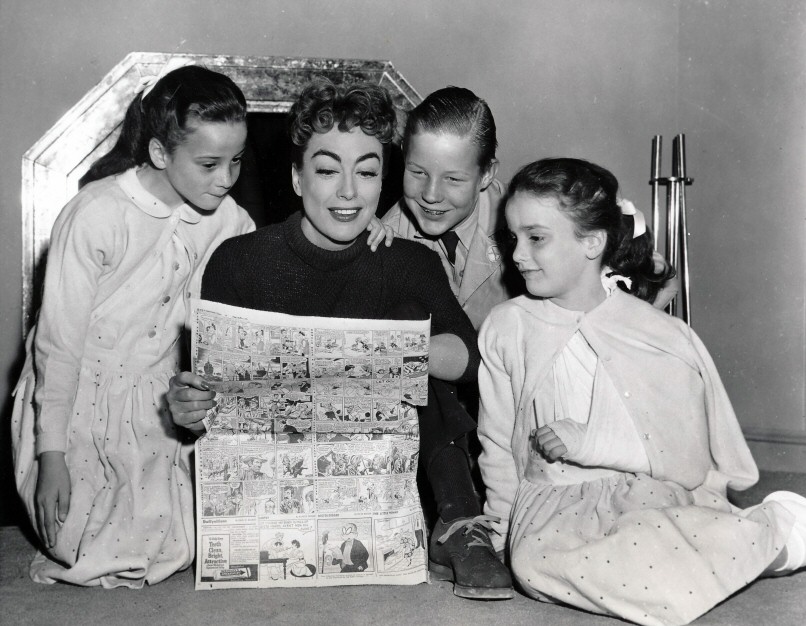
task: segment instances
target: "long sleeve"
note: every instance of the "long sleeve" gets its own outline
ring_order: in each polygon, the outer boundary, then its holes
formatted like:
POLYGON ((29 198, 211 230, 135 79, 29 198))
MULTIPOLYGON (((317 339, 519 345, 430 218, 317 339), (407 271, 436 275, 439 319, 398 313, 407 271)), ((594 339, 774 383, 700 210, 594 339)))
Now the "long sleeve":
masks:
MULTIPOLYGON (((239 236, 255 231, 255 224, 247 212, 233 202, 226 206, 231 215, 225 223, 226 227, 221 229, 221 236, 214 239, 208 247, 205 261, 201 268, 202 274, 200 293, 202 298, 235 306, 248 306, 241 302, 236 290, 237 278, 240 272, 244 272, 244 267, 233 262, 233 256, 238 250, 238 246, 229 243, 239 236)), ((248 257, 239 259, 240 263, 250 263, 250 259, 248 257)), ((222 204, 218 211, 226 207, 222 204)))
POLYGON ((613 296, 586 316, 580 328, 599 357, 634 423, 650 463, 652 478, 670 480, 688 489, 695 489, 705 482, 735 481, 737 485, 750 486, 757 476, 755 465, 744 441, 734 413, 710 356, 694 332, 684 323, 618 290, 613 296))
POLYGON ((710 453, 714 468, 709 473, 706 482, 710 488, 723 490, 726 486, 736 490, 747 489, 758 481, 758 469, 747 444, 729 398, 710 354, 698 336, 690 327, 685 327, 698 360, 705 391, 705 409, 707 417, 708 438, 710 453))
MULTIPOLYGON (((217 297, 206 296, 202 293, 204 289, 203 281, 207 276, 207 269, 219 248, 230 239, 245 234, 253 232, 255 228, 254 222, 245 210, 236 204, 229 196, 216 211, 220 226, 216 235, 204 244, 203 257, 198 267, 199 275, 199 280, 198 294, 207 299, 219 301, 217 297)), ((218 284, 215 289, 224 288, 232 284, 230 267, 222 267, 222 257, 219 256, 216 265, 219 269, 210 273, 216 278, 218 284)), ((228 301, 227 304, 239 305, 228 301)))
POLYGON ((237 246, 231 245, 229 239, 215 250, 209 260, 204 270, 201 291, 201 298, 234 306, 246 306, 238 295, 237 290, 237 274, 238 268, 232 265, 237 265, 230 262, 234 255, 238 250, 237 246))
POLYGON ((446 333, 456 335, 466 347, 468 355, 468 362, 460 378, 453 382, 467 383, 476 380, 480 359, 476 333, 469 319, 455 298, 436 254, 422 247, 423 252, 411 258, 411 266, 407 276, 405 292, 411 294, 432 316, 431 334, 434 336, 446 333))
POLYGON ((485 514, 499 517, 500 521, 492 525, 498 534, 492 537, 496 550, 501 550, 506 544, 511 510, 519 482, 511 444, 516 420, 515 391, 504 361, 498 335, 491 316, 481 327, 479 339, 479 346, 482 360, 479 372, 480 403, 478 433, 482 448, 479 464, 486 490, 485 514))
POLYGON ((37 454, 46 451, 66 451, 72 402, 75 398, 86 337, 100 279, 105 274, 111 271, 117 261, 114 250, 119 248, 123 233, 114 217, 100 199, 78 197, 65 208, 54 226, 50 246, 44 287, 43 302, 35 332, 34 348, 36 373, 35 405, 37 409, 37 454))

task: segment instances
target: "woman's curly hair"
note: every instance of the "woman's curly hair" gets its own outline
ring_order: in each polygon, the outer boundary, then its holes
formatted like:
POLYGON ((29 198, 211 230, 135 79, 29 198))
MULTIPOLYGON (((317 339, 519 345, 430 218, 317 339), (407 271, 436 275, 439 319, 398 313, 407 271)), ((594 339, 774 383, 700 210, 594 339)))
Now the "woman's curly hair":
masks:
POLYGON ((397 125, 396 111, 389 93, 381 86, 367 83, 338 85, 326 78, 316 78, 303 89, 289 113, 289 131, 292 144, 292 158, 295 166, 301 168, 305 149, 314 133, 327 133, 335 127, 345 133, 356 127, 360 127, 365 134, 376 137, 384 149, 384 168, 388 160, 389 147, 395 136, 397 125))

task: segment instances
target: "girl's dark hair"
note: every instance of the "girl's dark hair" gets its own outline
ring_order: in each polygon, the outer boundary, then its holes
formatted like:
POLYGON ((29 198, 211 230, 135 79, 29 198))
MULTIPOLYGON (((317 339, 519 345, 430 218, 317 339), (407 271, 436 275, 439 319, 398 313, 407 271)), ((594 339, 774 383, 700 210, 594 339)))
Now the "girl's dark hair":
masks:
POLYGON ((242 122, 246 120, 246 100, 241 90, 229 77, 200 66, 185 66, 172 71, 159 80, 145 98, 138 94, 127 109, 119 137, 113 148, 105 155, 95 162, 79 182, 80 187, 92 181, 123 172, 130 168, 150 161, 148 148, 151 138, 156 138, 170 154, 181 144, 192 130, 189 124, 201 122, 242 122))
POLYGON ((289 115, 289 131, 292 144, 292 161, 297 168, 302 168, 304 152, 313 133, 327 133, 335 127, 342 132, 347 132, 356 127, 360 127, 365 134, 376 137, 383 146, 384 172, 387 166, 390 146, 396 130, 396 112, 389 93, 381 86, 367 83, 337 85, 327 78, 321 77, 313 80, 304 88, 291 108, 289 115))
POLYGON ((674 269, 667 266, 661 273, 656 273, 653 258, 654 244, 649 228, 642 236, 634 237, 634 217, 623 215, 617 202, 618 182, 614 175, 606 169, 584 160, 568 158, 549 158, 531 163, 522 168, 513 178, 508 187, 507 200, 517 193, 525 193, 541 198, 554 198, 558 203, 560 209, 574 222, 576 235, 580 238, 593 231, 602 230, 608 235, 601 265, 610 267, 614 273, 632 279, 632 288, 628 289, 620 283, 621 289, 652 303, 663 283, 675 274, 674 269))
POLYGON ((487 171, 494 161, 497 147, 496 126, 490 109, 485 101, 466 88, 450 86, 434 92, 408 114, 403 137, 403 149, 405 154, 408 149, 408 144, 412 136, 419 132, 448 133, 463 137, 470 137, 471 141, 478 146, 479 152, 478 164, 482 171, 487 171))

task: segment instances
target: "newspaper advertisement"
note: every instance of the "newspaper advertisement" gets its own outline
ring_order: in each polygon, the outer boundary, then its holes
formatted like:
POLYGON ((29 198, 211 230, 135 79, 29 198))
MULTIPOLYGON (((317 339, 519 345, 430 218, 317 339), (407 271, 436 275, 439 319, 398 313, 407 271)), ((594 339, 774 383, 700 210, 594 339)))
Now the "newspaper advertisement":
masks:
POLYGON ((215 406, 205 417, 206 434, 196 442, 196 589, 392 584, 406 585, 427 582, 427 555, 423 516, 416 484, 419 444, 417 406, 426 404, 430 321, 365 320, 295 316, 251 310, 195 299, 192 303, 192 367, 217 393, 215 406))

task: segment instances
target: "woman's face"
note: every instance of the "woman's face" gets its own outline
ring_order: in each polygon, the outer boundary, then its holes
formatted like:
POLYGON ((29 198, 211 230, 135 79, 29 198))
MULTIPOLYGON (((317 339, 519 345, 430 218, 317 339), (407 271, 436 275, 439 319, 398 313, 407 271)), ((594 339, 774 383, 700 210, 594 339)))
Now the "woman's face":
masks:
POLYGON ((484 172, 479 165, 479 150, 469 136, 461 136, 449 133, 417 132, 412 135, 407 143, 403 184, 404 197, 407 206, 417 221, 422 232, 427 235, 437 237, 454 228, 466 219, 475 209, 480 192, 488 186, 494 177, 496 169, 495 163, 484 172))
POLYGON ((313 133, 303 155, 301 168, 292 165, 292 182, 295 192, 302 198, 303 206, 302 230, 308 240, 320 247, 329 250, 341 250, 350 246, 367 227, 377 208, 382 184, 383 147, 378 139, 363 132, 358 126, 344 133, 335 127, 326 133, 313 133))
POLYGON ((599 274, 598 252, 603 243, 594 234, 580 238, 576 236, 574 224, 560 209, 556 198, 538 197, 528 193, 518 192, 507 203, 505 211, 508 227, 514 239, 513 259, 525 281, 527 290, 532 295, 549 299, 557 305, 574 310, 588 310, 591 293, 603 295, 599 274))

